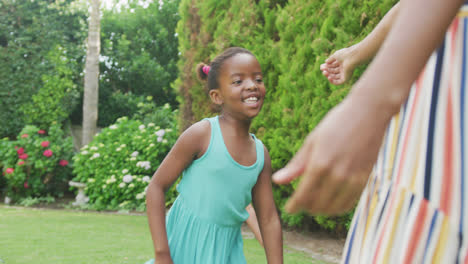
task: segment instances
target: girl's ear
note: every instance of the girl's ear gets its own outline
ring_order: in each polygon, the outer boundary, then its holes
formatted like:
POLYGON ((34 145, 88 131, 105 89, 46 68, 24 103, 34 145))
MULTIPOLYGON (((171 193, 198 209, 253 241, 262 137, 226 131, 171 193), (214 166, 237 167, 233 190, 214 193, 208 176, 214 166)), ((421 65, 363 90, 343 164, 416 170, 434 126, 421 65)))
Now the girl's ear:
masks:
POLYGON ((209 95, 210 97, 212 102, 217 105, 222 105, 223 103, 223 99, 221 94, 219 90, 220 89, 213 89, 209 91, 209 95))

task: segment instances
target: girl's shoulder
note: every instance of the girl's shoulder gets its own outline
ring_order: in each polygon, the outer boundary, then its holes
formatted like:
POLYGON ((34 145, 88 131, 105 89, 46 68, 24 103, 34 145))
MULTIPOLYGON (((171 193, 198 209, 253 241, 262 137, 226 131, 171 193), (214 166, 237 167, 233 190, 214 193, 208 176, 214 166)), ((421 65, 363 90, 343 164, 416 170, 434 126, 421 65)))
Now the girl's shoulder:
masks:
POLYGON ((181 135, 179 139, 180 140, 188 143, 195 147, 198 157, 205 152, 210 142, 211 136, 211 126, 209 120, 204 119, 200 121, 193 124, 184 131, 181 135))
POLYGON ((186 136, 188 136, 194 139, 202 139, 206 137, 206 136, 210 137, 211 131, 211 126, 209 121, 210 120, 204 119, 193 124, 186 129, 182 134, 182 135, 186 134, 186 136))

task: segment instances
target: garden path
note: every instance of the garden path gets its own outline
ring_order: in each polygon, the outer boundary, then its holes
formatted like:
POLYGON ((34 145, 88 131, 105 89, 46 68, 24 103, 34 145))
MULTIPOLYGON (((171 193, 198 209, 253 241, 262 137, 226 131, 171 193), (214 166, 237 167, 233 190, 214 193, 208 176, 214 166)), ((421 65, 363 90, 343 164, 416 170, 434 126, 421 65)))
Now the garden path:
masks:
MULTIPOLYGON (((321 232, 302 232, 287 230, 283 230, 283 240, 285 246, 305 253, 316 259, 330 263, 339 263, 341 255, 345 242, 345 238, 337 238, 331 235, 321 232)), ((246 225, 243 225, 242 232, 244 238, 254 238, 253 234, 246 225)))

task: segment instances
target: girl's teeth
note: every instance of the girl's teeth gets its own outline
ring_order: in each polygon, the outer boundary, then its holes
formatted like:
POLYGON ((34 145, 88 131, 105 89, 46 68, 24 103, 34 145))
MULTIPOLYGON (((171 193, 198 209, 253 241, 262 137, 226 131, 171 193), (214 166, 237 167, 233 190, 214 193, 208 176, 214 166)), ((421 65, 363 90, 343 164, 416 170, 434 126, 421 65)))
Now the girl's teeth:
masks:
POLYGON ((244 100, 246 102, 257 102, 258 100, 258 98, 254 97, 250 97, 244 100))

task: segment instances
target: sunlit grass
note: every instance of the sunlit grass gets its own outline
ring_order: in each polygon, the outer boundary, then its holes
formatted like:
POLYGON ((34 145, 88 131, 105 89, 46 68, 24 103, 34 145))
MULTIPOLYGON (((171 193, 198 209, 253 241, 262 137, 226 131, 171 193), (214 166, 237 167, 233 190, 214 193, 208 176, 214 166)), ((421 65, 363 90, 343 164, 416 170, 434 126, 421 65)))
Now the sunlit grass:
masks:
MULTIPOLYGON (((50 210, 16 207, 0 206, 0 263, 9 264, 86 264, 107 264, 122 264, 126 263, 141 264, 153 256, 151 239, 148 229, 146 217, 141 215, 132 215, 86 212, 67 210, 50 210)), ((248 263, 266 263, 264 251, 254 239, 244 239, 244 250, 248 263)), ((304 253, 285 247, 285 263, 322 263, 312 259, 304 253)))

